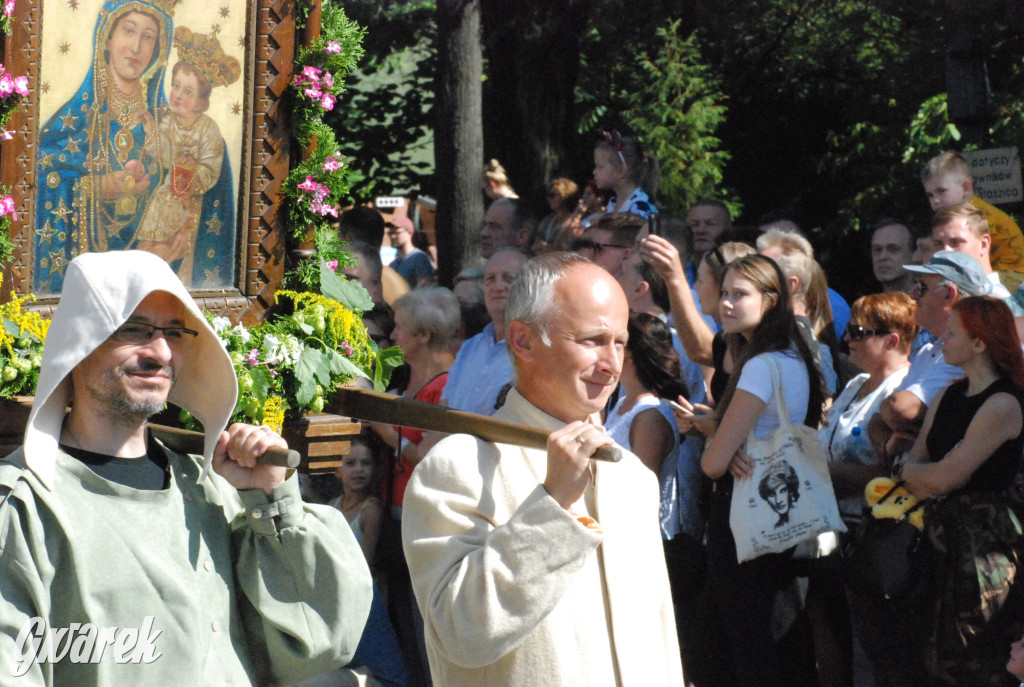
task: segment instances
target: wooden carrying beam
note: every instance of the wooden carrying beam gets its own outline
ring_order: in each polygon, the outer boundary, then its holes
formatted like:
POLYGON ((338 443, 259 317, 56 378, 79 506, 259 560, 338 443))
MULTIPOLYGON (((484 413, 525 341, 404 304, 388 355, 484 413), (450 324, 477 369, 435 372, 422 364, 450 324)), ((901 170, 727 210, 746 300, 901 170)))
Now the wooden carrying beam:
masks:
MULTIPOLYGON (((470 434, 490 442, 516 445, 538 449, 546 449, 549 432, 535 427, 482 415, 360 388, 345 387, 338 390, 336 399, 331 408, 332 412, 364 420, 429 431, 470 434)), ((621 451, 615 446, 600 447, 591 458, 613 462, 621 460, 621 451)))
MULTIPOLYGON (((176 452, 202 455, 204 448, 204 434, 188 430, 150 423, 148 427, 151 433, 176 452)), ((270 449, 259 458, 261 463, 276 465, 291 468, 298 468, 302 459, 298 452, 290 449, 270 449)))

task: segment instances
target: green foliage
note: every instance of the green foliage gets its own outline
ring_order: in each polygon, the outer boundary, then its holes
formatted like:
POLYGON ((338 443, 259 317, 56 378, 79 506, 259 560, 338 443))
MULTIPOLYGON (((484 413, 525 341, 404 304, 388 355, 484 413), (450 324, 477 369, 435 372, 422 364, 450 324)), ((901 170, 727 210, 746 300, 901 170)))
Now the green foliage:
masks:
POLYGON ((349 162, 350 195, 357 202, 369 201, 375 197, 401 191, 408 195, 433 192, 433 112, 437 56, 435 42, 434 2, 418 0, 382 3, 377 0, 353 0, 345 3, 346 13, 370 29, 364 42, 366 57, 359 70, 353 72, 348 80, 348 88, 332 111, 325 114, 324 120, 338 134, 340 150, 349 162))
MULTIPOLYGON (((301 47, 296 58, 293 88, 295 106, 292 112, 293 133, 299 145, 307 149, 307 156, 292 169, 282 185, 291 243, 301 242, 312 234, 319 258, 302 260, 294 270, 285 276, 285 284, 297 289, 319 292, 320 276, 317 259, 321 258, 343 267, 351 264, 351 259, 343 249, 329 218, 337 218, 341 207, 348 204, 348 162, 342 155, 334 132, 323 120, 323 115, 335 107, 336 99, 344 90, 344 82, 363 55, 362 41, 366 31, 347 17, 339 5, 325 1, 322 7, 321 34, 310 45, 301 47)), ((309 11, 304 2, 300 3, 299 14, 309 11)))
POLYGON ((629 107, 624 114, 630 130, 640 133, 648 151, 656 156, 661 166, 660 199, 669 213, 683 214, 688 207, 702 198, 716 195, 722 183, 724 166, 731 156, 721 148, 721 141, 714 133, 726 116, 725 99, 710 68, 702 62, 697 40, 693 35, 684 38, 679 35, 679 21, 657 30, 656 36, 660 43, 659 50, 653 57, 645 53, 638 58, 638 78, 626 97, 629 107))
POLYGON ((322 7, 321 34, 310 45, 300 47, 294 63, 296 92, 295 105, 291 115, 294 134, 301 145, 306 146, 314 135, 323 135, 323 128, 319 126, 324 112, 333 109, 334 101, 345 89, 345 80, 354 69, 363 55, 362 41, 366 30, 347 17, 339 5, 327 2, 322 7), (313 91, 322 95, 311 95, 308 86, 312 83, 318 87, 313 91), (311 81, 302 81, 303 74, 311 81), (331 96, 325 103, 324 96, 331 96))
MULTIPOLYGON (((308 291, 322 294, 321 279, 322 271, 319 263, 334 264, 334 271, 356 264, 356 259, 345 248, 345 244, 341 240, 337 230, 329 224, 321 223, 314 228, 313 239, 315 254, 300 260, 295 269, 286 274, 282 284, 283 288, 300 291, 308 291)), ((359 308, 364 311, 370 308, 359 308)))

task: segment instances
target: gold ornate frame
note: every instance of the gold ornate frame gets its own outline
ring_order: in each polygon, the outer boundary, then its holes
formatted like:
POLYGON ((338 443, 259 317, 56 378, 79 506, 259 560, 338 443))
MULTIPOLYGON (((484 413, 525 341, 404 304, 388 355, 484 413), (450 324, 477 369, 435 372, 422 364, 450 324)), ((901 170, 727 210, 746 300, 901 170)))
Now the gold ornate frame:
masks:
MULTIPOLYGON (((236 321, 254 323, 271 303, 283 276, 286 260, 285 219, 279 188, 289 172, 293 154, 287 102, 296 48, 301 38, 296 32, 294 0, 246 0, 248 30, 243 77, 248 85, 243 110, 245 120, 237 211, 238 235, 243 238, 237 251, 236 282, 232 288, 191 291, 200 306, 236 321)), ((18 0, 9 35, 4 40, 2 61, 10 73, 28 75, 31 92, 7 126, 17 134, 0 147, 0 182, 10 188, 17 207, 18 221, 13 223, 11 235, 16 245, 13 262, 3 273, 3 301, 12 290, 21 295, 31 290, 36 219, 35 204, 38 115, 39 44, 43 0, 18 0)), ((41 305, 52 308, 58 301, 57 297, 39 300, 41 305)))

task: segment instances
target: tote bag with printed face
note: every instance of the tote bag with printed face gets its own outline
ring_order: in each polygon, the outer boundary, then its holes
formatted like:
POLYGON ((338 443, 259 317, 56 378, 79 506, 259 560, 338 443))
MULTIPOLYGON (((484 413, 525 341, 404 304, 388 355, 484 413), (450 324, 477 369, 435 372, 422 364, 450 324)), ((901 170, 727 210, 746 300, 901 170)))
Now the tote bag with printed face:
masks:
POLYGON ((743 448, 756 465, 751 478, 735 480, 730 509, 730 526, 735 539, 738 561, 742 562, 769 553, 779 553, 826 532, 843 532, 846 528, 840 516, 826 461, 815 430, 802 424, 791 423, 780 385, 779 373, 775 360, 768 355, 780 426, 766 437, 755 437, 752 429, 743 448))

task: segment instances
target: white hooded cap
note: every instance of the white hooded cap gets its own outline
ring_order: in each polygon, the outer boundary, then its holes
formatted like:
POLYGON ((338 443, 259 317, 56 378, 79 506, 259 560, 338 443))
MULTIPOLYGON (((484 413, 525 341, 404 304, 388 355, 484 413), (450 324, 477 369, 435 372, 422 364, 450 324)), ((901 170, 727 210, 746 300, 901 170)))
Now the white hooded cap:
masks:
POLYGON ((48 489, 53 487, 59 438, 71 389, 70 372, 125 322, 148 295, 156 291, 164 291, 176 297, 184 306, 185 325, 200 332, 190 344, 167 400, 197 417, 205 429, 203 480, 210 468, 214 448, 233 411, 237 396, 237 382, 230 357, 183 284, 163 259, 145 251, 115 251, 106 253, 88 253, 78 256, 68 264, 59 306, 48 330, 36 394, 24 438, 25 463, 48 489))

